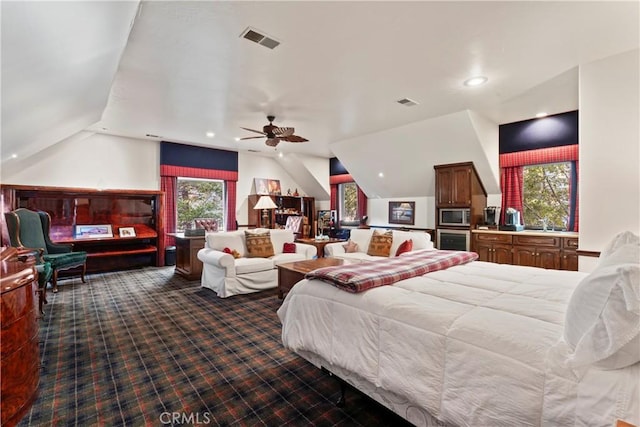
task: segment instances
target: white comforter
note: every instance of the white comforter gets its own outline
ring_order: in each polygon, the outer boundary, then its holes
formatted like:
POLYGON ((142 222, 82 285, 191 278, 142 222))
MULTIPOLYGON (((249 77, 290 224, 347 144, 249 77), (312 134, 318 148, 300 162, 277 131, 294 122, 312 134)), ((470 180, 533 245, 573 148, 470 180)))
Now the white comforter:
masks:
POLYGON ((623 370, 607 371, 591 369, 579 372, 564 368, 562 362, 565 348, 561 340, 565 309, 574 288, 586 274, 488 263, 478 261, 352 295, 321 281, 302 281, 293 288, 278 311, 283 327, 282 337, 284 346, 294 351, 315 353, 334 365, 354 372, 377 386, 407 398, 442 421, 458 425, 488 426, 563 425, 614 425, 617 418, 640 425, 638 411, 640 370, 637 364, 623 370))

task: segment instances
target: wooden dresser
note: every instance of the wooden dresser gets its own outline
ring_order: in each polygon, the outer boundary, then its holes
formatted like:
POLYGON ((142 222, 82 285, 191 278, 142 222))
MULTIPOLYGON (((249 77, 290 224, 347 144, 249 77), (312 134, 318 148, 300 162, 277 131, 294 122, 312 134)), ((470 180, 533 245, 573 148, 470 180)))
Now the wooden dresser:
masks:
POLYGON ((0 367, 1 382, 0 389, 0 423, 3 427, 16 425, 30 407, 36 397, 39 383, 40 365, 38 334, 38 293, 37 272, 33 261, 19 261, 16 248, 4 248, 0 253, 0 284, 1 288, 0 301, 1 308, 0 321, 1 328, 0 367))

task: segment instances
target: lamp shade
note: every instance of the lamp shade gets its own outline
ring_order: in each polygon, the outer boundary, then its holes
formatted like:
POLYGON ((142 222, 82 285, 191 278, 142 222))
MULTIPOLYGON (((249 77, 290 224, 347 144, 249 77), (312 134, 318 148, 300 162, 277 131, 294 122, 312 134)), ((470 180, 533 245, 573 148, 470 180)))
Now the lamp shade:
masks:
POLYGON ((261 196, 260 198, 254 207, 254 209, 273 209, 277 208, 277 206, 273 201, 270 196, 261 196))

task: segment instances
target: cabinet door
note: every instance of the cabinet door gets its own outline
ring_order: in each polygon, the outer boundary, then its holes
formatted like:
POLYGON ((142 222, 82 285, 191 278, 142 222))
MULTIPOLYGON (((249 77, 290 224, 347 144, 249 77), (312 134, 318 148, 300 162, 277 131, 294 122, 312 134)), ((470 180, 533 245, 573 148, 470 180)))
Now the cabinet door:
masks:
POLYGON ((503 264, 512 264, 513 259, 512 252, 512 246, 508 245, 503 245, 497 244, 492 247, 493 257, 492 261, 496 263, 503 264))
POLYGON ((456 205, 469 206, 471 203, 471 180, 470 178, 471 170, 468 166, 460 167, 452 168, 452 185, 451 204, 456 205))
POLYGON ((513 264, 523 266, 537 266, 536 253, 536 247, 520 246, 513 246, 513 264))
POLYGON ((478 260, 483 261, 489 262, 493 262, 491 255, 492 255, 492 246, 493 245, 476 242, 474 249, 474 250, 479 256, 478 260))
POLYGON ((537 248, 536 256, 537 260, 536 266, 548 269, 560 269, 560 249, 542 248, 537 248))
POLYGON ((451 169, 436 169, 436 202, 438 206, 446 206, 451 204, 453 195, 452 192, 453 185, 452 178, 452 173, 451 169))
POLYGON ((578 271, 578 257, 575 251, 563 251, 560 261, 560 270, 578 271))

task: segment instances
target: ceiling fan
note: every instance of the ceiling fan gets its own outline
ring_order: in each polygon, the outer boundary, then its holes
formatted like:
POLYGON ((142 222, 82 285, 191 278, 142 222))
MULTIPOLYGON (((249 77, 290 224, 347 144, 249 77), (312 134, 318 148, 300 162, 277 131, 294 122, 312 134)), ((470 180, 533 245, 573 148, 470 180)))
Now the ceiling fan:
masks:
POLYGON ((291 127, 282 127, 274 126, 272 122, 275 120, 275 116, 267 116, 269 124, 264 126, 262 131, 242 127, 242 129, 261 134, 261 136, 258 136, 239 138, 243 140, 267 137, 265 142, 267 146, 276 147, 280 141, 285 141, 295 143, 305 142, 309 140, 302 137, 295 135, 294 134, 295 129, 291 127))

